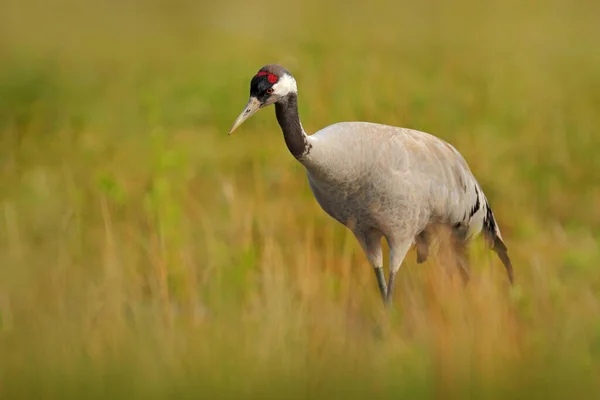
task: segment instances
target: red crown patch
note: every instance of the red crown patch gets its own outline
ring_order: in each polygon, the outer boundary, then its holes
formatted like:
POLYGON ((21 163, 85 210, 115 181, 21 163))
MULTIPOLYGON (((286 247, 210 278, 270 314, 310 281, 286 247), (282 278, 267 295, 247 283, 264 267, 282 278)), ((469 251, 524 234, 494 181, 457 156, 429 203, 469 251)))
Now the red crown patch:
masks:
POLYGON ((263 76, 267 76, 267 79, 269 83, 273 84, 277 82, 279 78, 274 74, 266 72, 267 71, 261 71, 256 74, 257 77, 263 76))

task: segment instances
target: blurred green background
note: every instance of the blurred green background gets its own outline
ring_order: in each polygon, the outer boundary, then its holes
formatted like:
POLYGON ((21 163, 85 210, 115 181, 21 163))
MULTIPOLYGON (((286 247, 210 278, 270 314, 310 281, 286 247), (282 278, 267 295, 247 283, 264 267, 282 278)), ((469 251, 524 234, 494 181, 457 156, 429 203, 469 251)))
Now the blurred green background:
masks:
POLYGON ((279 2, 1 0, 0 5, 0 398, 260 398, 530 398, 595 398, 600 392, 600 134, 600 3, 595 1, 327 1, 279 2), (272 109, 261 112, 228 138, 227 131, 247 100, 250 79, 262 65, 273 62, 284 64, 297 78, 302 122, 309 134, 337 121, 364 120, 428 131, 452 143, 464 155, 490 200, 513 259, 517 285, 509 290, 501 264, 476 242, 473 247, 473 280, 465 289, 447 276, 443 256, 418 266, 411 250, 401 272, 393 311, 383 313, 372 270, 352 235, 319 208, 310 192, 302 166, 287 152, 272 109))

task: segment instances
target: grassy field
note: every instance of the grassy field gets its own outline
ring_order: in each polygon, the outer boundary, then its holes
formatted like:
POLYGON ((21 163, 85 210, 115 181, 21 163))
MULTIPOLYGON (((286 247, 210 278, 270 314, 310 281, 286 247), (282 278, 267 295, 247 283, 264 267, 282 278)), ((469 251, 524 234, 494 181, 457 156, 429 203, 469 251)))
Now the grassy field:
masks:
POLYGON ((369 398, 596 398, 600 393, 600 49, 600 3, 593 1, 441 1, 304 2, 84 1, 1 0, 0 10, 0 398, 369 398), (263 64, 281 62, 297 76, 302 122, 308 133, 343 120, 366 120, 428 131, 452 143, 462 152, 491 201, 515 266, 516 287, 509 289, 502 265, 476 241, 472 250, 473 280, 465 289, 449 273, 445 256, 417 266, 413 250, 401 271, 393 310, 384 313, 371 267, 350 232, 323 213, 312 196, 303 169, 287 151, 271 109, 260 112, 229 138, 226 133, 248 99, 249 80, 263 64))

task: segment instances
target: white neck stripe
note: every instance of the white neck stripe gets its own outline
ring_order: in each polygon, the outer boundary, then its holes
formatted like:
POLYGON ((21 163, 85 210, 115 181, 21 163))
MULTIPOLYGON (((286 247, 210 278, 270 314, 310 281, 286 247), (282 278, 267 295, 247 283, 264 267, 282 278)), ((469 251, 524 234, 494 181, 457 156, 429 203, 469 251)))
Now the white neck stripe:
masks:
POLYGON ((297 87, 295 79, 291 75, 285 74, 280 77, 278 82, 272 87, 275 94, 281 97, 288 95, 290 93, 297 93, 297 87))

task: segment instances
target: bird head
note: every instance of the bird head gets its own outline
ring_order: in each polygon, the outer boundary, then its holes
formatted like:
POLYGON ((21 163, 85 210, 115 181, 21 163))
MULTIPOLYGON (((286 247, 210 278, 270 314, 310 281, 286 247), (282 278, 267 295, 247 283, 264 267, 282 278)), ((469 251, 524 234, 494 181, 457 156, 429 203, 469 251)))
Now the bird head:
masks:
POLYGON ((277 64, 268 64, 260 69, 250 82, 250 97, 246 106, 234 123, 229 133, 230 134, 242 124, 246 120, 259 110, 263 108, 281 101, 291 94, 297 93, 297 89, 296 82, 292 75, 284 68, 277 64))

